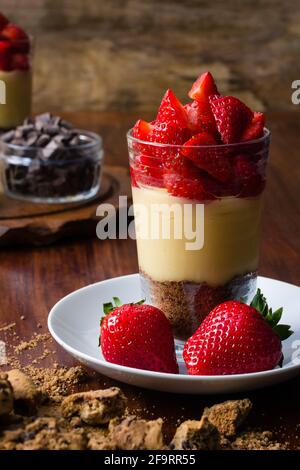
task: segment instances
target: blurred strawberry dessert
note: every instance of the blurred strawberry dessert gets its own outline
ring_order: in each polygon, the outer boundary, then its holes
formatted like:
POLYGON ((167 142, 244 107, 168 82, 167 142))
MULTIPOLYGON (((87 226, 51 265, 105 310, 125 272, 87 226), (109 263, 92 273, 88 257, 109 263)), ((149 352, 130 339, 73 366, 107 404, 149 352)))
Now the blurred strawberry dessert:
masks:
POLYGON ((32 74, 30 61, 32 44, 26 32, 16 24, 12 23, 0 12, 0 79, 4 85, 5 95, 5 103, 0 105, 0 129, 10 129, 22 123, 24 119, 30 115, 31 109, 32 81, 32 74))
POLYGON ((260 224, 270 132, 264 126, 264 114, 253 111, 238 99, 232 96, 221 96, 211 74, 207 71, 197 79, 188 94, 192 101, 183 106, 171 90, 167 90, 160 105, 156 119, 149 123, 139 119, 128 135, 132 187, 136 224, 138 257, 143 289, 148 302, 161 309, 170 320, 175 334, 179 339, 185 339, 193 333, 208 313, 218 304, 230 299, 250 299, 255 292, 259 252, 260 224), (162 227, 167 218, 173 226, 178 206, 183 212, 188 204, 191 208, 184 222, 190 227, 203 230, 204 245, 192 248, 183 229, 181 238, 171 231, 167 238, 162 227), (150 214, 154 204, 165 209, 160 219, 150 214), (203 220, 197 219, 197 208, 201 204, 204 208, 203 220), (152 227, 147 238, 141 232, 146 227, 152 227), (148 210, 136 210, 142 206, 148 210))

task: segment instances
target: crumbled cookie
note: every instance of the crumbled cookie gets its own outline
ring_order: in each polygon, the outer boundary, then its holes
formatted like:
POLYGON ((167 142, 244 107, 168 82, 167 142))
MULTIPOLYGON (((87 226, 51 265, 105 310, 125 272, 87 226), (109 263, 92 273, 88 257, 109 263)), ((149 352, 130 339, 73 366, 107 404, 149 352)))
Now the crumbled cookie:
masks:
POLYGON ((14 369, 8 372, 8 379, 12 386, 13 390, 14 400, 15 405, 15 410, 21 414, 32 415, 36 413, 38 404, 40 399, 40 393, 29 376, 28 376, 18 369, 14 369))
POLYGON ((75 416, 79 416, 84 423, 91 425, 100 425, 109 423, 110 420, 116 417, 122 416, 125 410, 126 402, 126 398, 118 387, 112 387, 107 389, 77 393, 70 395, 64 399, 61 405, 62 414, 66 419, 75 416))
POLYGON ((236 450, 283 450, 287 449, 286 444, 277 442, 274 439, 272 432, 268 431, 262 431, 264 432, 256 431, 243 431, 231 444, 231 449, 236 450))
POLYGON ((15 431, 6 431, 2 437, 0 449, 3 450, 82 450, 86 448, 86 437, 83 430, 76 430, 69 432, 58 429, 57 421, 53 418, 38 418, 23 429, 19 429, 15 431))
POLYGON ((89 432, 87 436, 88 440, 87 445, 88 449, 93 450, 116 450, 116 448, 115 444, 111 438, 107 436, 107 434, 102 431, 96 430, 98 431, 89 432))
POLYGON ((13 390, 8 378, 7 374, 0 374, 0 416, 6 416, 10 414, 13 410, 13 390))
POLYGON ((177 429, 173 439, 170 444, 170 448, 173 450, 212 450, 220 448, 220 437, 217 429, 204 415, 200 421, 192 420, 188 420, 182 423, 177 429))
POLYGON ((129 416, 122 420, 113 420, 109 426, 109 437, 116 449, 125 450, 161 450, 165 448, 163 441, 162 429, 163 421, 161 418, 155 420, 149 421, 135 417, 137 416, 129 416))
POLYGON ((252 408, 252 402, 248 399, 244 399, 242 400, 229 400, 219 404, 217 404, 209 408, 205 408, 203 414, 218 430, 220 434, 226 437, 234 436, 236 433, 239 426, 244 422, 252 408))

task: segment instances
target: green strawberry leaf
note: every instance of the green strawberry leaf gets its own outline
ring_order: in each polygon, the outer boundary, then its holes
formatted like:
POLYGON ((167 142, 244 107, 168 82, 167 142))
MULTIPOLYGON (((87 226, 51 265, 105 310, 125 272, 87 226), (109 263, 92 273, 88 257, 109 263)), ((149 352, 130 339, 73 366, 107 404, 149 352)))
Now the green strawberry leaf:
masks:
POLYGON ((269 307, 266 299, 259 288, 258 288, 256 293, 250 305, 250 306, 254 308, 259 312, 260 312, 263 317, 272 328, 274 332, 278 335, 281 341, 286 339, 293 334, 293 331, 291 330, 289 325, 279 324, 279 322, 281 319, 283 311, 283 307, 279 308, 274 312, 269 307))

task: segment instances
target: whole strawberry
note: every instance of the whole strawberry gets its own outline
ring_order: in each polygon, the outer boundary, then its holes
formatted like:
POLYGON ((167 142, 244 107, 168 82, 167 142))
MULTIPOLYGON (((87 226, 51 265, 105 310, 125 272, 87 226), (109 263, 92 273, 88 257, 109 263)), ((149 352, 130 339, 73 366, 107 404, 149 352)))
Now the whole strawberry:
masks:
POLYGON ((289 325, 278 325, 282 314, 282 308, 272 312, 259 288, 250 306, 238 301, 228 301, 219 305, 211 311, 191 338, 185 344, 183 355, 189 374, 194 375, 220 375, 239 374, 263 371, 273 369, 283 360, 281 342, 292 334, 289 325))
POLYGON ((104 313, 106 313, 101 325, 100 343, 104 358, 109 362, 129 367, 160 372, 173 373, 178 373, 178 365, 176 359, 175 352, 174 339, 169 321, 159 309, 141 302, 121 305, 119 298, 114 298, 114 306, 112 303, 104 304, 104 313))

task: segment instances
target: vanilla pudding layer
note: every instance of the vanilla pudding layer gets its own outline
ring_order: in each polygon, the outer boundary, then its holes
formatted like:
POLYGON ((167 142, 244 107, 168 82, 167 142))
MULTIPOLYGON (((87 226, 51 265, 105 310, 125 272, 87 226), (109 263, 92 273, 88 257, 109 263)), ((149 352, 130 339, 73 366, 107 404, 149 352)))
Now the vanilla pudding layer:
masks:
POLYGON ((15 127, 23 122, 24 119, 30 115, 31 111, 32 76, 31 70, 16 70, 12 71, 0 71, 0 80, 4 82, 5 86, 6 103, 0 105, 0 128, 7 129, 15 127))
POLYGON ((185 281, 197 283, 206 283, 213 287, 222 285, 227 283, 237 276, 257 271, 258 262, 260 233, 260 225, 263 194, 253 198, 246 198, 228 197, 204 203, 204 229, 203 225, 203 218, 196 215, 196 201, 175 197, 169 194, 166 190, 148 187, 140 188, 132 187, 135 216, 138 256, 140 270, 153 280, 158 282, 173 281, 178 282, 185 281), (174 203, 179 206, 185 214, 185 222, 191 227, 197 228, 199 233, 203 230, 204 236, 204 242, 203 247, 195 250, 188 250, 186 244, 192 241, 184 236, 180 239, 176 239, 173 232, 174 212, 170 211, 171 235, 170 239, 163 239, 162 235, 161 220, 151 218, 151 210, 154 204, 162 205, 170 209, 174 203), (145 227, 150 227, 159 234, 156 240, 151 235, 145 238, 145 227), (184 204, 192 204, 193 208, 190 214, 184 210, 184 204), (141 205, 143 210, 137 209, 141 205))

